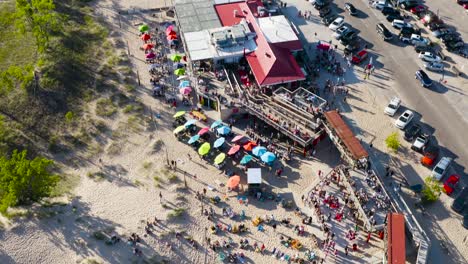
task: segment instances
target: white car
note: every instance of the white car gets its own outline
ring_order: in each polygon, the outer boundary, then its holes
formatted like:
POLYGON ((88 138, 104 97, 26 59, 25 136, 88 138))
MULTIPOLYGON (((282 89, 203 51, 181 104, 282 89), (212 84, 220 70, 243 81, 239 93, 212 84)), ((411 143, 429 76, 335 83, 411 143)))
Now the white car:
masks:
POLYGON ((429 136, 425 135, 419 135, 413 143, 411 147, 411 149, 416 151, 418 152, 422 152, 423 150, 423 149, 429 141, 429 136))
POLYGON ((447 157, 443 157, 432 170, 432 174, 431 176, 437 180, 440 181, 442 177, 443 177, 452 161, 452 158, 447 157))
POLYGON ((374 8, 378 10, 382 10, 385 7, 392 7, 392 5, 391 4, 386 2, 387 1, 375 1, 370 5, 374 8))
POLYGON ((336 29, 336 30, 332 35, 335 39, 339 40, 342 36, 350 30, 350 28, 345 25, 344 25, 340 27, 336 29))
POLYGON ((344 19, 343 17, 339 17, 335 19, 329 26, 330 29, 334 31, 335 31, 344 24, 344 19))
POLYGON ((418 57, 424 61, 429 62, 440 62, 443 60, 440 57, 435 55, 434 53, 430 52, 421 52, 418 57))
POLYGON ((393 27, 401 30, 403 28, 412 28, 412 24, 405 22, 402 20, 400 20, 396 19, 392 21, 392 25, 393 27))
POLYGON ((416 34, 412 34, 410 40, 411 44, 417 46, 428 46, 430 44, 430 40, 421 36, 416 34))
POLYGON ((401 104, 401 100, 397 97, 393 97, 390 101, 386 108, 384 109, 384 113, 390 116, 394 116, 397 111, 399 108, 401 104))
POLYGON ((437 62, 428 62, 424 64, 424 66, 425 68, 431 71, 439 72, 443 72, 445 67, 444 64, 437 62))
POLYGON ((408 110, 407 110, 396 120, 395 124, 398 128, 403 130, 412 120, 414 118, 414 114, 412 111, 408 110))

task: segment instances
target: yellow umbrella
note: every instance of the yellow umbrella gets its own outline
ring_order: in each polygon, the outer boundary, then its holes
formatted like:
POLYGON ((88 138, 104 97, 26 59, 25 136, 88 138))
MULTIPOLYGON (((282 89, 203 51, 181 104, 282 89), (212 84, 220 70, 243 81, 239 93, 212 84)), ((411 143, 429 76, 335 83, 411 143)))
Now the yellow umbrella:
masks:
POLYGON ((214 163, 214 164, 218 165, 224 161, 226 157, 227 156, 223 153, 221 153, 215 158, 214 163))
POLYGON ((175 134, 181 133, 180 132, 185 130, 186 128, 186 127, 182 125, 182 126, 177 127, 173 132, 175 134))
POLYGON ((186 112, 184 111, 180 111, 176 113, 173 117, 173 118, 177 118, 182 116, 185 115, 186 112))
POLYGON ((209 143, 208 142, 204 142, 206 143, 202 144, 198 151, 199 154, 203 156, 207 154, 208 154, 208 151, 209 153, 211 147, 209 143))

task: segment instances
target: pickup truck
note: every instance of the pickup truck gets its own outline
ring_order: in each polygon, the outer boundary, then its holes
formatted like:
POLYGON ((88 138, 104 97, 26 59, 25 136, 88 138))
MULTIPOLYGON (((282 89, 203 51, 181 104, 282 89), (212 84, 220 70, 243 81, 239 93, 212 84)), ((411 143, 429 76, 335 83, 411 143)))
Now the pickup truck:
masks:
POLYGON ((419 135, 413 143, 411 147, 411 149, 412 149, 418 152, 422 152, 425 146, 428 142, 429 141, 429 137, 430 136, 421 134, 422 135, 419 135))

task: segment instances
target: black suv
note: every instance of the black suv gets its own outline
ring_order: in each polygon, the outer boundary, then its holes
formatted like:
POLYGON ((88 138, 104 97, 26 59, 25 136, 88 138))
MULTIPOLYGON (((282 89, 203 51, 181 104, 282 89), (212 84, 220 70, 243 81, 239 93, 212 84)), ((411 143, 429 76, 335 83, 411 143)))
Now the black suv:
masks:
POLYGON ((456 198, 455 198, 451 207, 455 212, 461 213, 466 205, 468 201, 468 187, 464 187, 456 198))
POLYGON ((406 10, 410 10, 410 9, 419 5, 418 1, 412 0, 409 0, 402 2, 398 5, 402 8, 406 10))
POLYGON ((380 34, 385 41, 391 40, 393 37, 392 33, 381 23, 379 23, 376 25, 376 29, 379 34, 380 34))
POLYGON ((327 0, 316 0, 313 4, 313 5, 315 9, 320 10, 328 6, 329 5, 329 1, 327 0))
POLYGON ((342 45, 346 46, 350 44, 356 40, 357 36, 357 32, 353 30, 350 30, 347 32, 341 37, 340 42, 342 45))
POLYGON ((383 7, 382 11, 381 9, 382 14, 386 16, 392 14, 400 14, 400 12, 391 7, 383 7))
POLYGON ((327 16, 323 18, 322 18, 321 22, 325 25, 327 26, 335 20, 338 16, 337 14, 332 13, 327 16))
POLYGON ((411 141, 419 135, 421 131, 421 126, 417 124, 413 124, 405 130, 404 135, 404 139, 407 141, 411 141))
POLYGON ((417 70, 415 74, 415 78, 420 81, 421 85, 426 88, 430 87, 432 84, 433 83, 429 76, 422 70, 417 70))

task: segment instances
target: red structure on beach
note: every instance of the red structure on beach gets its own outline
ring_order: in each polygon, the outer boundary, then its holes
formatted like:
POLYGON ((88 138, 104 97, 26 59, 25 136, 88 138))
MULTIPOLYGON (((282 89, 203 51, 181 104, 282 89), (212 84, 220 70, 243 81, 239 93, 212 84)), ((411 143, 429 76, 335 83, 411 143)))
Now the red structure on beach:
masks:
POLYGON ((390 213, 387 217, 387 240, 386 249, 387 263, 392 264, 404 264, 406 261, 405 235, 405 219, 403 214, 394 213, 390 213))

